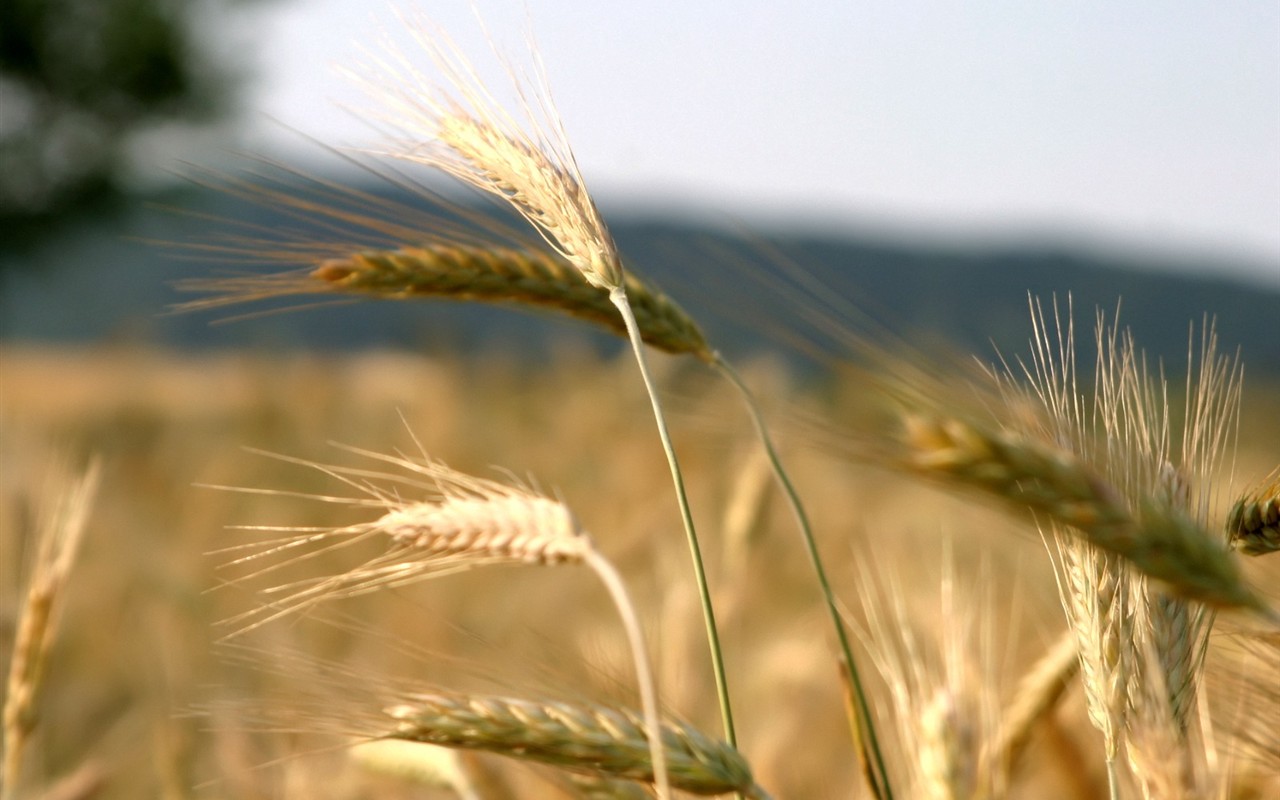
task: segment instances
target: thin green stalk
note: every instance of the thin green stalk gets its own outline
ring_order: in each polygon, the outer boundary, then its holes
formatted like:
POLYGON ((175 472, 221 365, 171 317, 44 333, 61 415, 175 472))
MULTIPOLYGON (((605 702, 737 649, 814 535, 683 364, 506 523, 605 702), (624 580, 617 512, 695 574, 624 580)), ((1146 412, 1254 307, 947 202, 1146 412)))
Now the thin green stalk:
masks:
POLYGON ((853 733, 855 745, 863 750, 863 757, 868 766, 868 778, 875 795, 882 800, 892 800, 893 796, 884 759, 843 620, 841 616, 812 531, 811 523, 795 488, 782 464, 764 420, 751 392, 733 366, 717 352, 713 364, 739 391, 746 404, 777 481, 783 490, 801 534, 831 617, 853 691, 856 716, 853 733))
POLYGON ((736 748, 736 739, 728 688, 718 630, 715 620, 706 573, 681 472, 657 393, 645 359, 641 337, 624 288, 620 285, 610 290, 610 299, 622 314, 637 363, 650 400, 659 434, 670 470, 688 542, 705 624, 726 742, 736 748))
POLYGON ((671 792, 657 704, 656 682, 639 620, 618 571, 593 547, 588 547, 583 559, 593 569, 611 594, 621 618, 629 640, 635 664, 644 720, 649 742, 657 795, 660 800, 669 800, 671 792))

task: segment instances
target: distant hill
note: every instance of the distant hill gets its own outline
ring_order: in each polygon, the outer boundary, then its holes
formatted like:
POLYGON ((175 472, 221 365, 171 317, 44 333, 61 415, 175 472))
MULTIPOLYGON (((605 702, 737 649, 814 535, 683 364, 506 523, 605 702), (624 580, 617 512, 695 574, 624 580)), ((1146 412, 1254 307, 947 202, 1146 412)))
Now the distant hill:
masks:
MULTIPOLYGON (((816 306, 805 300, 788 300, 774 281, 796 268, 822 283, 815 296, 845 299, 893 332, 918 343, 941 342, 956 350, 990 355, 995 347, 1009 353, 1023 353, 1029 333, 1027 296, 1072 298, 1081 335, 1091 335, 1095 308, 1112 312, 1120 302, 1122 319, 1149 353, 1179 372, 1186 359, 1189 324, 1214 317, 1224 349, 1240 348, 1251 374, 1280 372, 1280 291, 1226 278, 1180 274, 1154 260, 1143 262, 1062 247, 957 248, 782 231, 758 240, 679 220, 612 216, 609 223, 626 258, 704 321, 718 344, 735 351, 774 346, 814 322, 816 306)), ((518 348, 531 357, 546 351, 557 338, 580 337, 600 348, 617 346, 576 322, 539 319, 505 310, 452 304, 369 302, 211 325, 240 311, 166 316, 166 307, 184 299, 168 286, 173 280, 223 269, 206 263, 177 261, 162 248, 139 240, 189 241, 208 236, 209 222, 139 205, 54 242, 21 252, 0 251, 0 340, 79 342, 126 340, 183 348, 255 346, 270 348, 518 348)), ((245 208, 229 197, 191 188, 164 201, 216 217, 243 217, 245 208)), ((268 226, 286 223, 260 215, 254 220, 268 226)))

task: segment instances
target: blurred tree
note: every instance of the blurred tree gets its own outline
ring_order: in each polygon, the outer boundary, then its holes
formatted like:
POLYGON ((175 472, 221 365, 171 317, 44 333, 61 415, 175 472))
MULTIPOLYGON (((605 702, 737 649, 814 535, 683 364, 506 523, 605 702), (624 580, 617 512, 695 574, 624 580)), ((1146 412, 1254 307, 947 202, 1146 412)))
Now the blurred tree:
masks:
POLYGON ((227 110, 232 80, 196 46, 195 15, 210 4, 188 0, 3 0, 0 4, 0 238, 10 247, 36 240, 54 224, 79 212, 109 208, 121 195, 122 181, 127 175, 127 144, 140 132, 165 123, 210 121, 227 110))

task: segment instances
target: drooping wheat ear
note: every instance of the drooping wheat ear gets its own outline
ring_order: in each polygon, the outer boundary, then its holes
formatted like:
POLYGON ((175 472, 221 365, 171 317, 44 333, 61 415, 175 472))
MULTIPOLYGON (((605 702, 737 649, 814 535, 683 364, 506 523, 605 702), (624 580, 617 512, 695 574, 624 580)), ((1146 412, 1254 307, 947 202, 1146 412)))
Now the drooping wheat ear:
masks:
POLYGON ((1052 712, 1078 672, 1080 667, 1075 630, 1068 630, 1058 638, 1021 678, 1013 699, 1003 713, 996 753, 1006 772, 1012 774, 1030 739, 1035 726, 1052 712))
MULTIPOLYGON (((649 740, 639 715, 628 710, 590 704, 528 700, 449 693, 419 694, 386 711, 397 725, 382 737, 425 742, 444 746, 482 750, 552 765, 579 773, 648 782, 655 779, 649 740)), ((661 743, 673 787, 699 796, 738 792, 754 798, 768 797, 755 783, 747 761, 731 746, 711 738, 685 724, 667 721, 662 724, 661 743)))
POLYGON ((622 286, 622 269, 615 245, 583 181, 562 126, 550 100, 544 76, 538 86, 528 87, 508 68, 513 92, 522 104, 518 115, 502 109, 469 61, 443 32, 421 17, 401 19, 443 78, 443 84, 425 75, 403 52, 392 44, 371 58, 371 66, 353 77, 383 107, 381 115, 406 136, 383 154, 432 167, 509 204, 540 232, 545 239, 593 285, 610 291, 622 286))
POLYGON ((1258 486, 1246 493, 1234 503, 1228 515, 1226 529, 1233 547, 1243 553, 1253 556, 1268 554, 1280 550, 1280 467, 1258 486))
MULTIPOLYGON (((375 519, 329 530, 240 525, 244 530, 289 534, 282 538, 226 549, 238 556, 224 567, 258 564, 275 557, 285 560, 266 564, 239 581, 268 574, 296 561, 373 538, 386 541, 386 552, 342 574, 276 586, 267 591, 277 598, 264 608, 228 622, 253 621, 250 628, 332 598, 357 595, 411 583, 441 574, 496 563, 558 564, 583 562, 592 545, 567 507, 528 488, 466 475, 425 456, 390 455, 352 448, 344 448, 388 467, 387 472, 343 465, 325 465, 273 454, 267 456, 321 471, 354 490, 354 496, 307 496, 321 501, 381 511, 375 519), (427 494, 426 500, 412 500, 405 497, 405 487, 427 494)), ((278 490, 216 487, 251 493, 279 494, 278 490)))
POLYGON ((1226 549, 1193 520, 1153 498, 1145 499, 1137 513, 1131 513, 1116 490, 1088 468, 1073 452, 1006 431, 992 431, 960 419, 916 414, 905 418, 906 465, 926 476, 984 493, 1018 507, 1030 509, 1064 525, 1099 548, 1121 556, 1142 572, 1167 584, 1180 595, 1221 606, 1267 610, 1266 604, 1248 587, 1226 549))
POLYGON ((94 460, 82 474, 41 507, 42 515, 38 544, 10 658, 3 714, 3 760, 0 775, 0 795, 7 800, 18 796, 24 752, 37 725, 37 703, 48 665, 48 656, 58 632, 69 577, 77 556, 100 479, 100 462, 94 460))
MULTIPOLYGON (((180 283, 179 289, 212 293, 216 296, 186 306, 207 308, 276 296, 325 293, 348 294, 391 299, 444 299, 526 305, 554 310, 603 327, 616 335, 627 337, 626 325, 606 292, 591 284, 561 256, 540 250, 441 243, 387 250, 362 251, 344 258, 327 258, 307 275, 293 274, 188 280, 180 283)), ((714 357, 699 326, 673 300, 629 272, 624 283, 643 341, 666 352, 693 355, 706 362, 714 357)))

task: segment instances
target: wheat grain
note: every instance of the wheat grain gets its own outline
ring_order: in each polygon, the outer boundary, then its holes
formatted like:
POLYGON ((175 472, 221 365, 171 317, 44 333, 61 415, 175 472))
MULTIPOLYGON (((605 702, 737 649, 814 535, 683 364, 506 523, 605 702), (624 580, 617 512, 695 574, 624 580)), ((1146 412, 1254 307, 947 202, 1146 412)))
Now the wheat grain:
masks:
POLYGON ((418 785, 432 788, 448 790, 462 800, 481 800, 462 766, 457 751, 426 744, 393 740, 360 741, 348 750, 351 758, 363 768, 369 771, 393 776, 418 785))
MULTIPOLYGON (((387 710, 397 726, 384 736, 460 748, 477 749, 548 764, 586 774, 648 782, 654 779, 649 740, 639 715, 631 711, 596 705, 445 693, 421 694, 387 710)), ((739 791, 757 799, 768 796, 754 783, 748 763, 733 747, 710 738, 686 724, 664 721, 661 737, 672 787, 703 796, 739 791)))
POLYGON ((1268 478, 1239 498, 1233 505, 1228 515, 1226 529, 1233 547, 1244 554, 1255 556, 1280 551, 1280 469, 1276 469, 1268 478))
POLYGON ((575 796, 581 800, 651 800, 653 795, 646 785, 626 780, 575 774, 571 774, 570 780, 575 796))

